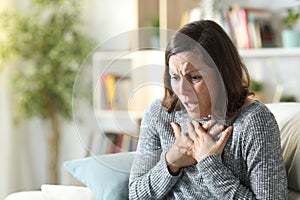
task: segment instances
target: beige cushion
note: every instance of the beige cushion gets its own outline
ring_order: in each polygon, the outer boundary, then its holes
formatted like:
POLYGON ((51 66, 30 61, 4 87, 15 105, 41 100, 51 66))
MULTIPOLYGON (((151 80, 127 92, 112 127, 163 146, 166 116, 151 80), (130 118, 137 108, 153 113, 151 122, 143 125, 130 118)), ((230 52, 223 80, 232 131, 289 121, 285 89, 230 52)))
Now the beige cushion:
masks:
POLYGON ((266 104, 274 115, 278 123, 281 133, 281 142, 283 153, 283 158, 286 166, 288 177, 288 183, 289 191, 288 200, 300 200, 300 192, 299 188, 300 182, 300 143, 300 102, 286 102, 284 103, 276 103, 266 104))
POLYGON ((95 199, 92 195, 91 191, 86 187, 72 186, 61 185, 57 185, 43 184, 41 187, 42 192, 45 199, 46 200, 95 200, 95 199))
POLYGON ((278 123, 280 128, 283 125, 293 116, 300 112, 300 103, 292 102, 284 102, 282 103, 272 103, 266 104, 267 106, 271 111, 274 115, 278 123))
POLYGON ((300 192, 300 111, 299 113, 295 115, 289 120, 285 123, 281 125, 281 141, 283 152, 283 157, 286 167, 288 175, 288 184, 289 188, 300 192))
POLYGON ((289 190, 288 193, 288 200, 300 200, 300 192, 292 191, 294 190, 289 190))

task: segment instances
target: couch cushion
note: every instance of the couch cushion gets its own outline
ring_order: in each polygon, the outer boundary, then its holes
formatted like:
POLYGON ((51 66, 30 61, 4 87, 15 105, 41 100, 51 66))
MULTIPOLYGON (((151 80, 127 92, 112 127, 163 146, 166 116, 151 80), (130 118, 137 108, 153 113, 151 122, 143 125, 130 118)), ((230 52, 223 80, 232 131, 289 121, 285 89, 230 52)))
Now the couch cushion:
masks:
POLYGON ((282 124, 281 125, 281 141, 283 152, 283 157, 287 171, 288 175, 288 184, 289 188, 300 192, 300 112, 294 116, 289 120, 282 124))
POLYGON ((270 103, 265 105, 271 110, 271 111, 274 115, 279 126, 281 129, 281 126, 293 116, 300 112, 300 103, 296 102, 283 102, 281 103, 270 103))
POLYGON ((288 193, 288 200, 300 200, 300 192, 295 191, 291 190, 289 190, 288 193))
POLYGON ((271 111, 274 115, 278 123, 280 129, 281 135, 281 145, 283 153, 283 158, 286 168, 288 176, 288 187, 294 191, 293 196, 297 196, 296 191, 300 192, 300 102, 290 102, 288 103, 272 103, 267 105, 271 111))
POLYGON ((101 155, 97 156, 91 157, 70 161, 64 162, 64 167, 76 178, 84 184, 89 187, 89 188, 97 200, 123 200, 128 199, 128 187, 129 177, 130 171, 134 156, 134 151, 129 153, 121 153, 101 155))
POLYGON ((24 192, 19 192, 13 193, 6 197, 5 200, 45 200, 41 191, 22 191, 24 192))
POLYGON ((274 115, 278 123, 281 133, 281 142, 283 153, 283 157, 285 164, 288 176, 288 187, 291 189, 293 198, 291 198, 289 193, 289 199, 295 199, 294 196, 298 196, 299 200, 300 184, 300 125, 300 102, 285 102, 283 103, 276 103, 266 104, 274 115))
POLYGON ((91 191, 86 187, 72 186, 61 185, 57 185, 43 184, 41 187, 42 193, 44 197, 45 200, 91 200, 95 200, 95 199, 92 195, 91 191))

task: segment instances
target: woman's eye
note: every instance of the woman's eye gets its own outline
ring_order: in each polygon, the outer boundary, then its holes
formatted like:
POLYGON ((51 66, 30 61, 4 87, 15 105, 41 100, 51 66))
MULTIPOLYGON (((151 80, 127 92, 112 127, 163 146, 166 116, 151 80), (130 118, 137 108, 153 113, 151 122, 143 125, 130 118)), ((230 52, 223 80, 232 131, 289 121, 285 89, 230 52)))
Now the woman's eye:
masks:
POLYGON ((198 75, 194 75, 196 76, 190 76, 190 80, 193 82, 199 82, 202 78, 202 76, 198 75))
POLYGON ((175 81, 179 81, 180 79, 180 77, 176 75, 171 75, 171 79, 175 81))

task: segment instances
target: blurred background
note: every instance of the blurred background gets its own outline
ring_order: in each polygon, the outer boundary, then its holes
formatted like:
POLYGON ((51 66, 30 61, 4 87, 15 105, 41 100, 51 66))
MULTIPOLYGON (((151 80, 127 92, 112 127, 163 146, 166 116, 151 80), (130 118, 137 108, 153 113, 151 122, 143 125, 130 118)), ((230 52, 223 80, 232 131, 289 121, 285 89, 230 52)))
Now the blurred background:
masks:
MULTIPOLYGON (((125 57, 122 61, 122 65, 127 65, 132 70, 135 59, 147 56, 149 63, 163 66, 163 50, 169 35, 162 30, 176 30, 188 22, 204 18, 214 20, 223 26, 238 47, 252 78, 252 88, 257 94, 256 98, 266 103, 285 101, 299 101, 300 50, 299 29, 299 7, 300 1, 292 0, 261 1, 257 0, 214 0, 105 0, 0 0, 0 155, 0 200, 12 192, 27 190, 38 190, 43 183, 62 184, 70 184, 75 182, 61 169, 64 161, 90 156, 90 144, 96 149, 102 148, 95 153, 113 153, 118 151, 103 151, 103 143, 94 135, 98 130, 88 116, 80 123, 84 134, 79 136, 73 120, 72 106, 73 88, 76 76, 86 58, 92 62, 89 66, 95 68, 93 59, 97 58, 99 62, 107 62, 107 56, 113 52, 128 51, 141 48, 146 52, 138 56, 125 57), (296 39, 288 44, 283 37, 283 31, 288 28, 297 31, 296 39), (123 34, 143 27, 155 27, 150 32, 138 31, 138 35, 123 34), (91 58, 90 52, 95 51, 110 53, 108 54, 98 54, 91 58), (111 38, 118 38, 112 43, 111 38)), ((135 81, 138 76, 148 74, 151 79, 158 75, 153 71, 147 71, 146 63, 142 63, 143 71, 129 77, 130 83, 135 81)), ((110 81, 100 85, 100 89, 115 83, 116 79, 120 80, 119 75, 109 72, 110 81)), ((147 103, 144 98, 139 98, 141 105, 135 115, 139 120, 147 103)), ((163 94, 155 88, 146 99, 150 100, 163 94)), ((75 110, 87 116, 93 112, 93 105, 86 109, 75 110)), ((82 89, 93 91, 96 87, 88 81, 87 88, 82 89)), ((110 112, 102 113, 100 117, 107 118, 113 117, 110 112)), ((108 111, 112 108, 100 106, 99 111, 108 111)), ((111 101, 106 96, 98 101, 111 101)), ((145 97, 146 92, 135 94, 145 97)), ((122 87, 126 87, 127 81, 123 81, 122 87)))

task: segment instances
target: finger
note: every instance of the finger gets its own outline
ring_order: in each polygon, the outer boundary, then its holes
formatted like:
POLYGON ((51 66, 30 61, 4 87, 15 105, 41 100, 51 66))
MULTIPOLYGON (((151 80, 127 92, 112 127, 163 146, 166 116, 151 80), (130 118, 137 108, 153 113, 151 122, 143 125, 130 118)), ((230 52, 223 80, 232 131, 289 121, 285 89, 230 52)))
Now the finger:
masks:
POLYGON ((180 134, 181 130, 180 126, 176 123, 175 122, 171 122, 171 126, 175 135, 176 138, 179 134, 180 134))
POLYGON ((224 126, 222 125, 220 125, 214 128, 209 130, 209 134, 213 137, 217 135, 224 130, 224 126))
POLYGON ((192 123, 194 127, 195 132, 198 134, 199 137, 201 134, 206 134, 206 131, 198 121, 194 120, 193 119, 192 123))
POLYGON ((206 130, 208 130, 215 125, 216 121, 212 119, 213 120, 210 120, 206 123, 203 125, 203 128, 206 130))
POLYGON ((182 144, 183 142, 182 146, 185 147, 187 147, 188 148, 192 146, 194 142, 188 135, 185 134, 187 133, 182 132, 180 133, 182 144))
POLYGON ((229 127, 225 129, 224 133, 221 138, 217 141, 217 143, 223 152, 223 150, 228 140, 232 133, 233 129, 232 125, 231 127, 230 125, 229 127))
POLYGON ((194 140, 196 139, 197 132, 196 134, 194 126, 191 122, 186 122, 187 127, 188 129, 189 137, 194 140))

